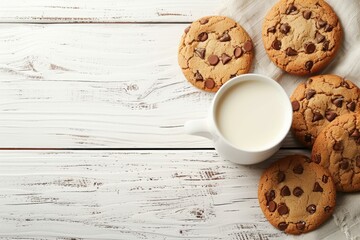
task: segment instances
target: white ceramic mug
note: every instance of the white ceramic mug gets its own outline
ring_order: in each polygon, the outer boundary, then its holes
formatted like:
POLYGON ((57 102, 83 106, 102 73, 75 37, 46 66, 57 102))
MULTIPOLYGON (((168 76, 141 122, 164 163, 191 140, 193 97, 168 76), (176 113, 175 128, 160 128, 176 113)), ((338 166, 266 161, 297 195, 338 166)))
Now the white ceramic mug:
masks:
MULTIPOLYGON (((284 138, 287 134, 290 128, 292 120, 292 106, 288 96, 282 87, 274 80, 266 76, 258 74, 245 74, 236 77, 230 80, 223 85, 216 94, 211 105, 208 117, 200 120, 192 120, 185 123, 185 130, 188 134, 202 136, 213 140, 215 148, 220 156, 235 163, 247 165, 258 163, 268 158, 278 151, 284 138), (238 119, 233 121, 242 120, 244 114, 250 114, 246 116, 249 126, 249 120, 252 121, 252 114, 260 109, 254 122, 263 122, 269 127, 259 126, 253 129, 261 128, 266 129, 264 134, 276 130, 275 134, 267 136, 268 142, 261 146, 257 146, 257 141, 252 140, 252 147, 245 147, 235 143, 235 141, 231 141, 229 137, 224 137, 223 132, 219 130, 220 118, 233 118, 232 114, 220 112, 228 108, 225 104, 233 105, 232 101, 223 99, 229 98, 246 101, 251 98, 256 100, 256 106, 249 106, 254 102, 246 103, 245 110, 239 109, 235 108, 234 115, 237 111, 238 119), (274 98, 281 106, 265 106, 274 98), (268 112, 265 116, 266 122, 261 117, 262 112, 268 112), (277 115, 271 115, 272 108, 277 110, 277 115), (233 91, 239 91, 242 95, 237 94, 233 91), (265 86, 260 89, 254 86, 265 86), (272 128, 277 125, 278 130, 272 128), (262 100, 261 97, 268 97, 262 100), (259 104, 263 108, 258 108, 259 104), (261 96, 257 96, 258 92, 261 96), (245 97, 242 99, 237 97, 245 97), (245 111, 239 113, 238 111, 245 111), (277 124, 281 122, 281 125, 277 124)), ((235 135, 236 126, 232 126, 234 129, 234 136, 246 145, 249 134, 242 136, 242 132, 235 135)), ((246 125, 245 131, 248 127, 251 132, 251 127, 246 125)), ((251 137, 255 136, 251 133, 251 137)))

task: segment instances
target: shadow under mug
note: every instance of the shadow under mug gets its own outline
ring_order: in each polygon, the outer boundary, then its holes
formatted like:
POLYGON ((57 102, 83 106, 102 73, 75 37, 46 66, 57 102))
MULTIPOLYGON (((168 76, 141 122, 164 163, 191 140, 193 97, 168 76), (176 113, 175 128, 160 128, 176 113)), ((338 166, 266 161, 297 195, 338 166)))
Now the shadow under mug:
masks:
POLYGON ((265 160, 270 157, 280 149, 281 143, 286 136, 290 128, 292 121, 292 106, 289 98, 283 88, 274 80, 266 76, 258 74, 245 74, 235 77, 224 84, 215 95, 211 105, 208 117, 204 119, 196 120, 191 120, 185 123, 185 130, 187 134, 201 136, 213 140, 215 148, 219 155, 224 159, 229 160, 235 163, 244 165, 255 164, 265 160), (267 84, 270 84, 275 94, 280 97, 284 104, 284 123, 278 135, 273 137, 274 138, 270 145, 262 149, 250 150, 236 146, 223 136, 218 127, 216 121, 216 108, 219 101, 226 92, 234 86, 245 81, 260 81, 267 84))

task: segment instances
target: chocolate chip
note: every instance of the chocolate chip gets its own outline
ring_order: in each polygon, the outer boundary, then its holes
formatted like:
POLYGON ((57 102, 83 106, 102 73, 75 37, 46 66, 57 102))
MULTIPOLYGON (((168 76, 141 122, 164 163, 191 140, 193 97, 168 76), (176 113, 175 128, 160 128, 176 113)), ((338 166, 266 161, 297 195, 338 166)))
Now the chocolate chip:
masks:
POLYGON ((288 227, 288 224, 285 222, 280 222, 278 225, 279 230, 283 231, 287 229, 286 228, 288 227))
POLYGON ((330 213, 332 209, 332 207, 328 206, 327 205, 324 209, 324 210, 326 213, 330 213))
POLYGON ((348 161, 343 159, 340 163, 340 167, 343 171, 344 170, 348 169, 349 165, 349 162, 348 161))
POLYGON ((341 151, 343 148, 342 142, 335 142, 334 146, 333 144, 333 149, 336 151, 341 151))
POLYGON ((206 18, 202 18, 201 20, 200 18, 200 22, 199 20, 200 24, 204 25, 204 24, 208 23, 209 20, 206 18))
POLYGON ((215 83, 213 79, 209 78, 210 79, 205 80, 205 87, 209 89, 213 89, 215 87, 215 83))
POLYGON ((297 10, 297 8, 292 4, 287 8, 285 13, 288 15, 297 10))
POLYGON ((197 56, 198 56, 202 59, 206 58, 205 57, 205 53, 207 51, 203 48, 195 48, 195 52, 197 56))
POLYGON ((312 140, 312 135, 308 133, 306 133, 304 137, 304 141, 307 142, 311 142, 312 140))
POLYGON ((305 82, 305 86, 311 85, 310 84, 314 81, 312 80, 314 79, 310 78, 305 82))
POLYGON ((325 27, 327 24, 327 22, 322 20, 322 19, 318 20, 316 23, 316 27, 320 29, 321 28, 325 27))
POLYGON ((228 55, 224 53, 221 55, 221 60, 223 64, 224 65, 228 63, 231 59, 232 58, 228 55))
POLYGON ((284 215, 288 213, 289 211, 289 210, 285 203, 280 203, 278 206, 277 210, 280 215, 284 215))
POLYGON ((302 157, 302 158, 305 162, 310 163, 312 162, 311 159, 305 156, 302 157))
POLYGON ((314 204, 310 204, 306 209, 306 211, 310 213, 310 214, 314 214, 316 211, 316 206, 314 204))
POLYGON ((226 42, 231 40, 230 35, 227 33, 226 33, 222 35, 219 39, 220 42, 226 42))
POLYGON ((234 54, 235 58, 238 58, 242 56, 243 54, 242 48, 238 47, 237 46, 234 50, 234 54))
POLYGON ((320 154, 316 154, 314 158, 314 162, 318 164, 321 162, 321 155, 320 154))
POLYGON ((275 199, 275 192, 276 191, 272 190, 271 191, 266 193, 265 196, 265 197, 267 201, 268 202, 269 202, 275 199))
POLYGON ((279 171, 277 174, 277 179, 278 183, 280 183, 284 181, 285 179, 285 175, 283 171, 279 171))
POLYGON ((328 176, 324 175, 323 174, 322 181, 323 183, 327 183, 328 181, 328 176))
POLYGON ((324 36, 318 32, 316 32, 315 37, 316 42, 319 43, 323 42, 325 40, 325 36, 324 36))
POLYGON ((296 223, 296 228, 301 231, 305 229, 305 227, 306 223, 304 221, 300 221, 296 223))
POLYGON ((281 41, 276 39, 276 40, 273 41, 271 47, 272 45, 272 48, 276 50, 280 50, 281 49, 281 45, 282 45, 281 41))
POLYGON ((293 195, 297 197, 299 197, 303 194, 304 190, 303 192, 302 188, 298 187, 295 187, 293 191, 293 195))
POLYGON ((360 137, 360 133, 358 129, 355 129, 350 136, 356 138, 360 137))
POLYGON ((342 107, 343 102, 343 98, 342 97, 338 97, 338 98, 332 100, 332 103, 337 107, 342 107))
POLYGON ((356 166, 360 168, 360 156, 357 156, 356 159, 356 166))
POLYGON ((292 101, 291 105, 292 104, 293 111, 298 111, 300 107, 300 103, 297 101, 292 101))
POLYGON ((285 23, 286 24, 281 24, 280 27, 280 32, 284 34, 287 34, 290 30, 291 28, 289 24, 285 23))
POLYGON ((289 56, 296 56, 298 54, 296 50, 290 47, 286 49, 286 54, 289 56))
POLYGON ((297 174, 302 174, 304 169, 303 170, 303 166, 300 164, 296 165, 293 169, 293 172, 297 174))
POLYGON ((280 192, 281 196, 290 196, 291 194, 290 190, 288 186, 284 186, 281 190, 280 192))
POLYGON ((269 205, 267 206, 270 212, 274 212, 276 210, 277 206, 277 204, 273 201, 271 201, 267 204, 269 205))
POLYGON ((274 33, 276 32, 276 30, 275 26, 271 27, 267 29, 268 34, 269 32, 274 33))
POLYGON ((253 45, 251 41, 249 40, 244 43, 244 48, 245 52, 249 52, 253 49, 253 45))
POLYGON ((334 27, 329 24, 327 24, 324 29, 325 32, 331 32, 333 28, 334 27))
POLYGON ((305 51, 307 54, 313 53, 314 52, 316 48, 315 44, 314 44, 310 42, 309 42, 304 45, 305 51))
POLYGON ((313 192, 323 192, 323 189, 318 182, 315 182, 313 190, 313 192))
POLYGON ((323 117, 319 112, 315 112, 313 115, 312 123, 313 122, 318 121, 322 119, 323 119, 323 117))
POLYGON ((203 76, 201 75, 199 71, 197 71, 194 75, 196 81, 202 81, 203 80, 203 76))
POLYGON ((330 42, 329 41, 325 41, 323 44, 322 50, 325 51, 327 51, 329 48, 329 44, 330 42))
POLYGON ((312 69, 313 65, 313 61, 307 61, 305 64, 305 66, 306 70, 310 71, 312 69))
POLYGON ((308 20, 309 19, 311 18, 312 12, 308 10, 305 10, 303 13, 303 17, 308 20))
POLYGON ((349 110, 351 111, 355 111, 356 105, 356 103, 355 102, 351 102, 346 105, 349 110))
POLYGON ((312 89, 309 89, 306 94, 306 99, 308 100, 312 98, 316 93, 316 91, 312 89))
POLYGON ((208 38, 208 34, 205 32, 203 32, 199 34, 197 39, 199 39, 197 40, 203 42, 206 41, 208 38))
POLYGON ((326 119, 330 122, 332 121, 338 116, 336 112, 329 110, 328 109, 325 113, 325 115, 326 119))
POLYGON ((208 63, 209 61, 210 65, 215 66, 218 64, 219 60, 218 56, 216 55, 212 55, 214 54, 210 55, 208 58, 208 63))
POLYGON ((345 81, 347 80, 343 80, 342 82, 342 86, 346 87, 346 88, 350 89, 350 85, 345 81))
POLYGON ((189 26, 183 30, 185 31, 183 32, 188 33, 190 29, 190 26, 189 26))

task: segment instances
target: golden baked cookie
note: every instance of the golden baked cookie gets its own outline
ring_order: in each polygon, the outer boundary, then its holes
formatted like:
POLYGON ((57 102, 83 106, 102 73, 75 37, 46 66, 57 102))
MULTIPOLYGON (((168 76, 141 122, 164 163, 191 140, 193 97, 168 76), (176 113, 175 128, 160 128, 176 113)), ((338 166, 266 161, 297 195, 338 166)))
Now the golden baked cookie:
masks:
POLYGON ((334 57, 340 47, 342 38, 342 29, 340 23, 336 14, 330 6, 323 0, 280 0, 268 13, 263 23, 262 34, 264 46, 269 57, 278 67, 289 73, 299 75, 304 75, 317 72, 327 66, 334 57))
POLYGON ((339 116, 353 112, 360 112, 360 91, 358 87, 350 81, 336 75, 318 75, 310 78, 304 83, 299 84, 297 88, 294 91, 290 98, 292 102, 293 110, 293 114, 292 131, 297 139, 307 147, 311 147, 313 144, 316 138, 323 128, 339 116))
POLYGON ((241 26, 231 19, 223 16, 208 16, 195 21, 187 28, 186 28, 181 40, 178 52, 178 62, 185 76, 190 83, 203 90, 211 92, 215 92, 228 80, 235 76, 249 72, 252 63, 254 47, 251 39, 245 30, 241 26))
POLYGON ((262 175, 259 183, 258 196, 260 206, 265 216, 272 225, 280 230, 290 234, 299 234, 308 232, 314 230, 330 217, 334 209, 336 200, 336 191, 334 183, 328 171, 323 167, 312 162, 308 157, 300 155, 288 156, 272 164, 262 175))
POLYGON ((351 192, 360 191, 360 114, 347 114, 339 117, 325 127, 318 136, 314 144, 312 152, 312 160, 328 169, 333 178, 338 191, 351 192))

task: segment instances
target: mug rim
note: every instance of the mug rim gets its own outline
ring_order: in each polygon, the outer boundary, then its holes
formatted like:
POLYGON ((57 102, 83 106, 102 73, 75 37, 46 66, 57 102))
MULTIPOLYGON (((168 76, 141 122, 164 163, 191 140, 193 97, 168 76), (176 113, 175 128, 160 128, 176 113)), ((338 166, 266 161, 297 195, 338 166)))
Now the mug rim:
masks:
POLYGON ((216 135, 220 137, 225 143, 234 148, 241 151, 251 153, 259 153, 267 151, 275 147, 281 143, 289 132, 292 122, 293 116, 293 112, 291 102, 287 94, 282 86, 275 80, 265 75, 253 73, 243 74, 235 77, 229 80, 224 84, 222 86, 216 93, 213 99, 211 106, 211 119, 215 127, 216 135), (261 81, 269 83, 277 88, 278 92, 281 92, 282 96, 286 100, 286 113, 285 111, 286 118, 286 122, 284 127, 278 140, 269 146, 265 146, 265 148, 253 149, 240 148, 236 146, 226 139, 221 132, 218 127, 216 119, 216 104, 224 93, 233 85, 237 83, 245 81, 249 81, 250 80, 261 81))

